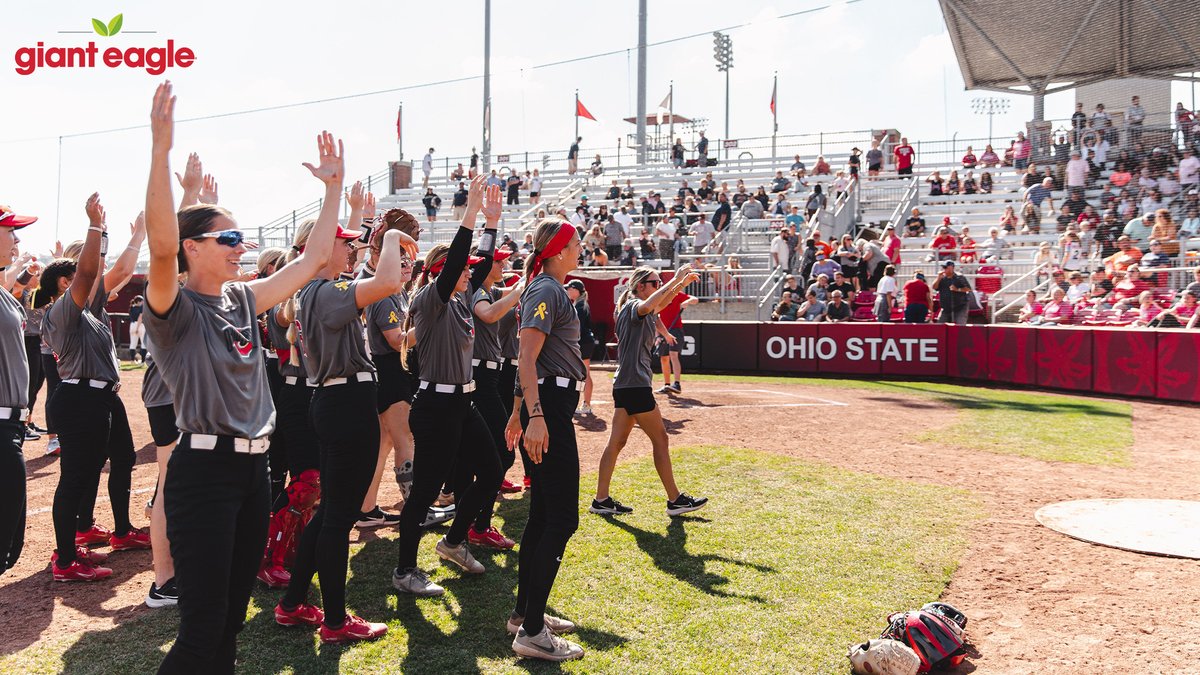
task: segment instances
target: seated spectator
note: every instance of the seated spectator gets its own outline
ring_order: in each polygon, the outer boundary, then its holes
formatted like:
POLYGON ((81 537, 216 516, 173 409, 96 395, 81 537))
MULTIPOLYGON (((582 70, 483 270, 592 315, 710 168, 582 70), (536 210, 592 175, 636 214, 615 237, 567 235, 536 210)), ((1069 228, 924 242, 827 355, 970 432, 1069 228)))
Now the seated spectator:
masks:
POLYGON ((1070 323, 1073 313, 1073 308, 1066 300, 1066 293, 1060 288, 1055 288, 1052 292, 1052 300, 1045 305, 1040 316, 1030 319, 1029 323, 1037 325, 1060 325, 1070 323))
POLYGON ((831 291, 840 291, 847 302, 852 302, 857 291, 855 285, 851 280, 857 278, 857 268, 853 277, 849 277, 844 271, 839 271, 834 273, 833 281, 831 282, 829 287, 831 291))
POLYGON ((972 195, 978 193, 978 184, 974 176, 973 171, 967 171, 962 183, 962 194, 967 195, 972 195))
POLYGON ((1159 190, 1156 188, 1147 191, 1140 203, 1141 212, 1147 214, 1153 213, 1166 208, 1168 201, 1164 198, 1159 190))
POLYGON ((850 303, 845 301, 842 290, 832 290, 830 293, 830 299, 826 306, 824 320, 831 322, 841 322, 850 320, 852 316, 852 311, 850 303))
POLYGON ((806 294, 809 292, 815 293, 817 298, 821 302, 827 302, 830 290, 829 281, 830 277, 824 273, 818 274, 816 271, 816 267, 814 266, 813 276, 817 279, 808 287, 806 294))
POLYGON ((920 237, 925 236, 926 226, 925 220, 921 215, 919 208, 914 207, 909 218, 905 222, 905 228, 904 232, 906 237, 920 237))
POLYGON ((591 164, 590 171, 593 176, 598 176, 603 174, 604 170, 602 161, 601 157, 598 153, 591 164))
POLYGON ((1102 220, 1101 216, 1096 212, 1095 208, 1091 204, 1087 204, 1082 213, 1080 213, 1076 219, 1076 223, 1081 225, 1086 222, 1091 224, 1091 228, 1098 228, 1102 220))
POLYGON ((714 192, 708 180, 701 180, 700 186, 695 195, 705 204, 709 203, 713 199, 714 192))
POLYGON ((805 201, 805 213, 807 218, 811 219, 815 214, 826 206, 827 199, 821 184, 818 183, 813 186, 813 190, 807 197, 805 201))
POLYGON ((1193 272, 1194 274, 1194 281, 1188 284, 1185 288, 1183 292, 1194 292, 1200 295, 1200 267, 1196 267, 1193 272))
POLYGON ((1114 274, 1114 288, 1111 296, 1114 301, 1114 304, 1123 300, 1136 298, 1142 292, 1150 289, 1150 285, 1142 277, 1140 268, 1136 263, 1129 266, 1123 275, 1114 274))
POLYGON ((959 262, 966 263, 973 263, 977 261, 976 243, 969 233, 969 227, 963 226, 961 235, 958 238, 959 258, 959 262))
POLYGON ((637 252, 634 247, 634 243, 632 239, 627 238, 623 242, 620 259, 618 264, 622 266, 633 267, 638 266, 638 257, 637 252))
POLYGON ((813 175, 830 175, 832 171, 830 164, 825 159, 823 155, 819 155, 814 168, 813 175))
POLYGON ((1020 311, 1018 317, 1018 323, 1030 323, 1036 318, 1042 316, 1044 309, 1042 303, 1038 301, 1035 290, 1029 290, 1026 294, 1026 303, 1020 311))
POLYGON ((1172 263, 1170 257, 1164 251, 1164 246, 1158 239, 1151 239, 1149 243, 1150 245, 1150 251, 1143 256, 1139 263, 1139 267, 1143 269, 1170 267, 1172 263))
POLYGON ((989 229, 989 237, 980 248, 981 260, 985 262, 995 262, 1011 257, 1011 246, 1005 238, 1000 236, 1000 232, 999 228, 993 227, 989 229))
POLYGON ((927 323, 932 305, 932 291, 927 283, 923 272, 916 271, 912 279, 905 283, 902 292, 904 303, 904 323, 927 323))
POLYGON ((1188 208, 1185 214, 1185 218, 1182 223, 1179 230, 1179 235, 1180 239, 1195 237, 1200 234, 1200 207, 1193 206, 1188 208))
POLYGON ((1149 325, 1165 328, 1177 328, 1192 324, 1192 320, 1197 312, 1197 300, 1200 299, 1200 294, 1190 291, 1185 291, 1179 300, 1174 305, 1157 316, 1149 325))
POLYGON ((791 186, 791 182, 784 175, 782 170, 778 170, 771 186, 771 193, 778 193, 787 191, 791 186))
POLYGON ((689 183, 685 180, 681 182, 681 187, 677 191, 677 199, 682 200, 690 196, 694 197, 696 193, 688 184, 689 183))
POLYGON ((1034 257, 1033 262, 1035 268, 1039 268, 1036 277, 1039 282, 1043 279, 1049 276, 1052 271, 1057 268, 1057 260, 1054 256, 1049 242, 1041 242, 1034 257))
POLYGON ((462 163, 458 163, 456 168, 451 172, 450 176, 450 180, 453 182, 460 181, 464 180, 465 175, 465 171, 462 163))
MULTIPOLYGON (((811 271, 812 276, 825 276, 827 281, 832 279, 837 272, 841 271, 841 265, 824 253, 820 245, 826 243, 821 241, 817 248, 816 260, 811 271)), ((820 298, 823 301, 827 300, 824 296, 820 298)))
POLYGON ((1007 233, 1012 233, 1016 232, 1019 222, 1013 206, 1007 205, 999 221, 999 226, 1007 233))
POLYGON ((790 202, 788 201, 786 192, 781 192, 776 194, 776 200, 772 205, 770 210, 772 215, 779 216, 788 216, 790 213, 792 208, 790 202))
POLYGON ((1112 276, 1115 271, 1124 271, 1141 260, 1143 254, 1140 249, 1133 246, 1131 238, 1127 235, 1121 235, 1117 240, 1117 245, 1118 251, 1104 259, 1104 263, 1106 270, 1112 276))
POLYGON ((801 304, 797 311, 797 315, 800 321, 817 322, 823 320, 826 309, 826 304, 817 299, 816 291, 810 290, 806 293, 806 298, 805 302, 801 304))
POLYGON ((982 173, 979 184, 979 192, 982 194, 991 194, 993 191, 993 178, 990 172, 986 171, 982 173))
POLYGON ((944 225, 938 228, 936 236, 931 240, 930 247, 936 253, 936 259, 940 261, 949 260, 953 260, 957 258, 957 254, 955 250, 958 248, 958 242, 954 236, 950 233, 949 228, 944 225))
POLYGON ((1141 327, 1151 326, 1151 322, 1163 311, 1154 301, 1153 295, 1150 291, 1146 291, 1138 296, 1138 312, 1137 319, 1133 321, 1132 326, 1141 327))
POLYGON ((1084 281, 1083 273, 1077 271, 1072 271, 1068 278, 1069 286, 1066 292, 1067 301, 1073 305, 1077 305, 1082 301, 1086 301, 1090 293, 1091 288, 1090 284, 1084 281))
POLYGON ((657 251, 657 247, 648 229, 643 228, 639 238, 638 244, 641 260, 648 260, 658 258, 657 251))
POLYGON ((939 171, 935 170, 923 181, 929 184, 929 196, 942 196, 944 193, 944 188, 945 182, 940 175, 939 171))
POLYGON ((784 285, 781 290, 781 298, 783 293, 791 293, 793 298, 801 297, 801 289, 798 284, 796 277, 792 274, 786 274, 784 285))
MULTIPOLYGON (((620 193, 619 198, 625 200, 632 200, 636 196, 631 179, 627 179, 625 185, 620 193)), ((627 205, 632 209, 632 204, 627 205)))
POLYGON ((944 191, 946 195, 958 195, 961 191, 961 182, 957 170, 951 170, 946 182, 945 191, 944 191))
POLYGON ((1178 255, 1180 250, 1179 239, 1179 228, 1173 219, 1169 210, 1163 207, 1155 212, 1155 223, 1150 233, 1151 240, 1156 240, 1161 244, 1163 253, 1170 256, 1178 255))
POLYGON ((965 169, 975 169, 979 161, 973 152, 973 148, 968 145, 966 152, 962 158, 962 167, 965 169))
MULTIPOLYGON (((994 168, 1000 166, 1001 160, 990 144, 988 144, 985 149, 984 153, 980 156, 979 161, 982 166, 986 168, 994 168)), ((986 172, 985 173, 990 179, 990 174, 986 172)))
POLYGON ((1105 271, 1101 268, 1096 270, 1092 273, 1090 285, 1091 290, 1087 299, 1087 303, 1097 307, 1107 304, 1106 299, 1113 289, 1113 281, 1111 281, 1105 271))
POLYGON ((741 212, 744 217, 751 220, 764 218, 765 214, 765 208, 759 200, 753 198, 749 198, 744 201, 741 206, 741 212))
POLYGON ((607 193, 606 194, 606 198, 610 200, 620 200, 621 191, 616 179, 614 179, 607 193))
POLYGON ((784 290, 780 299, 773 309, 771 317, 773 321, 796 321, 798 307, 794 304, 792 292, 788 290, 784 290))
POLYGON ((797 178, 804 178, 806 175, 806 167, 804 162, 800 160, 800 155, 794 155, 794 161, 790 168, 791 175, 797 178))

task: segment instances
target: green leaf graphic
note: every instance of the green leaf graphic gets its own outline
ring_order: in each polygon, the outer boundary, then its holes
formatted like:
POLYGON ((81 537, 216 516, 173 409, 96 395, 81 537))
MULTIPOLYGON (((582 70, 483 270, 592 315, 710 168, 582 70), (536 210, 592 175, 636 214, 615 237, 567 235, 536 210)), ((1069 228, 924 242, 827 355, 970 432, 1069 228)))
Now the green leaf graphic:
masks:
POLYGON ((112 18, 107 27, 108 31, 107 36, 115 36, 120 32, 123 24, 123 13, 121 13, 112 18))
POLYGON ((93 18, 92 20, 92 24, 96 33, 102 36, 108 36, 109 34, 108 28, 106 24, 97 19, 93 18))

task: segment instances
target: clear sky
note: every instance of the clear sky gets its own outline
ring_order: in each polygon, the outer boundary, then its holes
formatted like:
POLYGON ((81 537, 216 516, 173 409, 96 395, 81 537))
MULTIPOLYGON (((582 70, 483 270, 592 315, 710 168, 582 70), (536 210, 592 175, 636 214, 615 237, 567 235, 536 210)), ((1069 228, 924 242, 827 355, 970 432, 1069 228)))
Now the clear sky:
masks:
MULTIPOLYGON (((26 77, 15 73, 15 51, 41 41, 53 46, 164 46, 169 39, 196 52, 195 65, 167 72, 178 92, 177 118, 188 118, 473 76, 482 73, 483 0, 448 3, 384 1, 167 3, 67 0, 4 6, 0 82, 5 110, 0 128, 0 201, 43 220, 22 232, 27 249, 45 252, 55 239, 60 135, 145 124, 157 77, 135 69, 44 69, 26 77), (90 30, 92 17, 105 21, 122 12, 123 32, 115 37, 58 32, 90 30)), ((987 119, 973 114, 961 77, 936 0, 862 0, 783 20, 774 17, 827 4, 827 0, 777 1, 649 0, 650 42, 751 22, 733 32, 731 136, 769 136, 772 73, 779 72, 779 134, 878 128, 899 128, 914 140, 986 136, 987 119)), ((196 151, 220 183, 221 202, 250 230, 320 196, 322 187, 299 164, 316 160, 315 134, 325 128, 345 140, 350 179, 376 172, 397 155, 394 128, 397 104, 404 102, 405 158, 419 157, 432 144, 439 156, 464 155, 481 142, 482 82, 475 80, 276 111, 178 124, 171 165, 180 171, 187 152, 196 151)), ((620 119, 635 114, 637 1, 494 0, 492 33, 493 151, 500 154, 531 150, 564 152, 572 137, 574 90, 599 121, 582 120, 583 149, 613 146, 634 128, 620 119), (543 69, 535 65, 611 50, 615 55, 543 69)), ((60 240, 79 239, 86 225, 82 206, 90 192, 100 191, 115 232, 141 209, 147 177, 149 130, 136 130, 62 140, 60 240)), ((714 68, 712 38, 706 36, 649 49, 647 100, 652 113, 674 80, 676 113, 709 119, 710 138, 723 132, 724 79, 714 68)), ((1012 111, 995 119, 996 136, 1004 139, 1032 115, 1031 99, 1011 95, 1012 111)), ((1071 93, 1048 98, 1047 116, 1070 115, 1071 93)))

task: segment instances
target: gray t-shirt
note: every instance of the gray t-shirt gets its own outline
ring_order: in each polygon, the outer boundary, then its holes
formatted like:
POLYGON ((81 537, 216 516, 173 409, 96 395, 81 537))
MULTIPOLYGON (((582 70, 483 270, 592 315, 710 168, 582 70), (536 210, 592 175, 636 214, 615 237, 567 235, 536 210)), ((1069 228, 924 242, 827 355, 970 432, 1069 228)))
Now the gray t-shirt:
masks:
POLYGON ((442 303, 435 284, 431 282, 419 290, 409 306, 412 317, 411 323, 416 333, 416 351, 419 365, 420 379, 435 383, 463 385, 473 381, 473 368, 471 362, 475 330, 473 317, 469 308, 469 299, 466 293, 454 293, 448 302, 442 303))
MULTIPOLYGON (((476 317, 476 330, 473 348, 473 359, 485 360, 494 362, 499 360, 501 356, 501 350, 499 336, 499 321, 490 324, 476 317)), ((491 304, 499 299, 500 295, 495 289, 478 288, 473 297, 472 308, 481 303, 491 304)))
POLYGON ((55 356, 60 377, 64 379, 89 379, 119 382, 119 372, 112 333, 108 315, 104 308, 108 296, 101 277, 94 297, 86 308, 80 308, 75 304, 68 291, 56 301, 45 314, 43 322, 43 333, 55 356))
POLYGON ((148 309, 143 316, 148 336, 155 346, 155 355, 169 389, 188 393, 175 401, 176 425, 182 432, 221 435, 255 439, 269 435, 274 430, 275 412, 268 386, 265 361, 261 355, 261 333, 256 322, 254 294, 246 283, 234 282, 223 285, 221 296, 205 296, 186 288, 180 289, 175 303, 163 318, 148 309))
POLYGON ((651 386, 653 378, 651 359, 656 332, 657 313, 652 312, 639 317, 638 309, 644 302, 636 298, 630 298, 618 313, 616 321, 616 331, 618 343, 618 361, 613 388, 647 388, 651 386))
POLYGON ((579 343, 580 331, 577 313, 565 290, 557 280, 548 274, 541 274, 530 283, 523 293, 520 305, 520 329, 534 328, 546 334, 546 338, 537 360, 537 377, 565 377, 578 381, 586 379, 586 373, 580 353, 579 343))
POLYGON ((355 373, 365 371, 374 372, 375 368, 368 355, 355 291, 358 281, 315 279, 306 284, 299 292, 296 319, 300 345, 303 350, 309 378, 318 384, 330 378, 352 377, 355 373))
POLYGON ((501 356, 508 359, 515 359, 519 357, 519 351, 518 306, 514 305, 497 323, 500 346, 501 356))
MULTIPOLYGON (((24 330, 24 336, 35 336, 40 337, 42 333, 41 326, 45 311, 45 307, 33 309, 28 301, 23 303, 26 318, 24 330)), ((30 289, 25 292, 25 300, 27 301, 32 298, 33 293, 30 289)))
POLYGON ((883 154, 881 150, 877 148, 872 148, 865 153, 866 161, 869 167, 874 166, 882 166, 883 154))
POLYGON ((147 333, 144 339, 144 345, 147 351, 147 355, 145 360, 147 368, 144 375, 141 392, 143 404, 146 408, 160 407, 173 404, 173 397, 165 381, 154 357, 156 349, 153 341, 147 333))
POLYGON ((409 306, 407 295, 403 293, 397 293, 389 296, 369 306, 366 311, 366 318, 368 343, 372 357, 390 354, 399 354, 392 347, 385 337, 384 332, 401 328, 409 306))
POLYGON ((25 352, 23 331, 26 318, 20 303, 9 293, 0 291, 0 363, 3 367, 4 377, 0 379, 0 406, 15 408, 26 408, 28 404, 29 373, 27 357, 25 352))
POLYGON ((288 357, 278 357, 278 370, 283 377, 297 377, 303 379, 307 379, 307 369, 305 364, 303 351, 298 345, 292 346, 287 337, 288 329, 277 324, 277 316, 280 307, 274 307, 267 311, 266 323, 268 336, 272 346, 277 350, 288 349, 288 357), (293 351, 297 358, 298 365, 292 365, 290 356, 293 351))

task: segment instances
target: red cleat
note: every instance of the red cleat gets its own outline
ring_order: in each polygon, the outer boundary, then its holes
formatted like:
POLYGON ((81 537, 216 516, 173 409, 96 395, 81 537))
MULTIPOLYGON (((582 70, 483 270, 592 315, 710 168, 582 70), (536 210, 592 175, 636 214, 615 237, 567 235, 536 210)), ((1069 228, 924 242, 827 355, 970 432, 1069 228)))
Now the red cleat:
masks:
POLYGON ((325 616, 321 609, 313 605, 305 603, 300 604, 293 610, 286 610, 281 603, 275 607, 274 614, 276 623, 283 626, 294 626, 299 625, 316 626, 321 624, 325 616))
POLYGON ((526 475, 523 478, 523 485, 525 490, 529 490, 531 486, 531 480, 530 476, 526 475))
POLYGON ((336 630, 322 624, 319 631, 320 638, 323 643, 342 643, 355 641, 376 639, 387 633, 387 625, 382 623, 370 623, 355 615, 347 614, 343 626, 336 630))
POLYGON ((280 566, 267 564, 261 567, 257 575, 257 579, 261 581, 270 588, 277 589, 286 588, 290 582, 291 576, 287 570, 280 566))
MULTIPOLYGON (((92 550, 82 546, 76 546, 76 558, 84 561, 94 566, 106 562, 108 558, 108 554, 103 552, 92 550)), ((58 553, 56 551, 52 553, 52 563, 58 561, 58 553)))
POLYGON ((148 532, 143 529, 131 528, 124 536, 112 535, 110 539, 111 546, 113 551, 132 550, 143 550, 152 548, 150 536, 148 532))
POLYGON ((468 532, 468 541, 470 544, 489 548, 505 550, 510 550, 515 547, 515 542, 511 539, 504 536, 495 527, 491 527, 482 532, 478 532, 473 525, 468 532))
POLYGON ((86 546, 96 544, 109 544, 113 534, 110 530, 94 523, 87 531, 76 531, 75 544, 81 546, 86 546))
POLYGON ((94 566, 82 559, 78 559, 65 569, 60 569, 55 562, 51 565, 54 582, 98 581, 112 576, 112 569, 94 566))
POLYGON ((499 490, 503 493, 516 493, 521 492, 523 488, 505 479, 502 483, 499 490))

